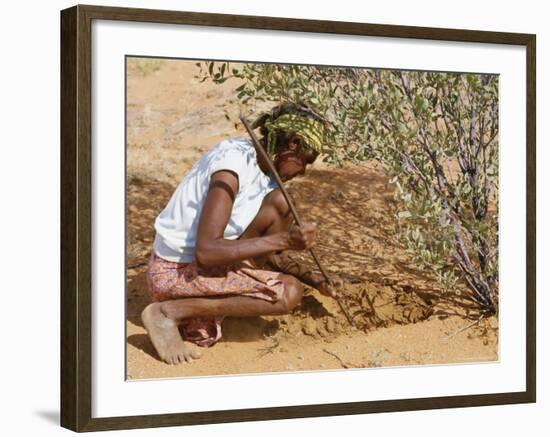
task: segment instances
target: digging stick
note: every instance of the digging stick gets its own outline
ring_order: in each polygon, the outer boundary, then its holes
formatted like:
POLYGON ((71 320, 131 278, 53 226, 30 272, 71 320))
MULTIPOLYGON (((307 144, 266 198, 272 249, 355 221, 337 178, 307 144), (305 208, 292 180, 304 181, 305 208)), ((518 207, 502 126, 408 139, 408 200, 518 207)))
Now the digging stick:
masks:
MULTIPOLYGON (((264 149, 260 144, 255 134, 242 114, 241 113, 240 118, 250 137, 257 152, 264 158, 282 193, 287 202, 295 220, 298 226, 302 227, 302 222, 299 217, 298 213, 274 165, 264 149)), ((333 285, 326 271, 323 267, 315 251, 311 247, 309 250, 326 281, 331 285, 333 285)), ((341 300, 336 297, 335 298, 341 310, 347 319, 351 326, 355 326, 353 320, 341 300)))

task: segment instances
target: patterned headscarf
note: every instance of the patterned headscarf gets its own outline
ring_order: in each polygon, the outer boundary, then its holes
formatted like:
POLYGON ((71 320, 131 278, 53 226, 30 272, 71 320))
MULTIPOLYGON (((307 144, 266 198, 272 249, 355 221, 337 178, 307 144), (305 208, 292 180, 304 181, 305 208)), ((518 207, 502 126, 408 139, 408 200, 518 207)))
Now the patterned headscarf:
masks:
MULTIPOLYGON (((263 123, 268 132, 267 139, 267 152, 272 159, 276 156, 277 143, 277 133, 281 131, 291 131, 303 138, 306 147, 320 154, 322 149, 325 130, 322 122, 313 118, 297 114, 284 114, 275 119, 268 117, 263 123)), ((254 125, 260 124, 257 122, 262 118, 267 118, 264 113, 254 125)))

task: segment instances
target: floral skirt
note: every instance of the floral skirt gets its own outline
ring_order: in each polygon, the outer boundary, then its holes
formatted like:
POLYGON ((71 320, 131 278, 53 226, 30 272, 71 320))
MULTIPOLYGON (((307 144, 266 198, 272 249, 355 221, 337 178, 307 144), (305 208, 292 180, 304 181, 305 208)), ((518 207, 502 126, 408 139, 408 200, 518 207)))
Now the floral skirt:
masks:
MULTIPOLYGON (((273 302, 277 301, 282 297, 284 290, 284 284, 280 278, 280 273, 271 271, 256 269, 249 263, 245 261, 228 265, 200 268, 195 261, 188 263, 182 263, 172 262, 162 259, 153 252, 149 261, 147 273, 147 281, 151 299, 155 302, 188 297, 205 297, 239 295, 262 299, 273 302)), ((225 316, 205 316, 185 319, 179 326, 183 339, 195 343, 200 346, 211 346, 221 338, 222 334, 221 326, 225 316)))

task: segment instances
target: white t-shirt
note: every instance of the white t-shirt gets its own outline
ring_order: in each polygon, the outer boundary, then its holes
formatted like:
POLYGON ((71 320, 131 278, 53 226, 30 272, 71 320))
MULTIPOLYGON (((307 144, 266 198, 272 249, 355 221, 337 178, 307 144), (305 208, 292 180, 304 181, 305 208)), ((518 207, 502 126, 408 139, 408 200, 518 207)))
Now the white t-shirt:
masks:
POLYGON ((155 222, 156 235, 153 248, 158 256, 169 261, 187 263, 194 259, 198 225, 203 205, 206 198, 212 173, 221 170, 230 170, 236 173, 239 179, 239 189, 233 205, 230 219, 224 231, 224 238, 234 240, 242 234, 255 217, 265 196, 277 187, 275 180, 264 173, 257 164, 256 151, 251 141, 243 137, 237 137, 222 141, 205 154, 193 167, 176 189, 164 210, 160 213, 155 222))

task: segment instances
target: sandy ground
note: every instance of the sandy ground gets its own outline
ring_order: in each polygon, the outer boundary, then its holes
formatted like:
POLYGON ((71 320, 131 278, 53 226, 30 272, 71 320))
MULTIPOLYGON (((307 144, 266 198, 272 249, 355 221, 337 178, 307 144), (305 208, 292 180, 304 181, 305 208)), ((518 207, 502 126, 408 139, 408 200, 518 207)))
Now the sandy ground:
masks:
MULTIPOLYGON (((223 326, 223 338, 211 348, 201 349, 203 357, 193 363, 171 366, 160 361, 141 323, 139 315, 149 301, 145 280, 145 269, 154 235, 153 220, 166 203, 176 185, 198 158, 221 138, 243 133, 237 121, 240 109, 231 91, 239 84, 230 80, 220 86, 199 82, 194 76, 197 70, 193 62, 130 60, 128 66, 128 144, 127 151, 128 173, 127 212, 128 224, 127 317, 127 377, 131 379, 310 370, 319 370, 493 361, 498 359, 498 320, 494 318, 478 322, 477 313, 453 294, 443 295, 434 278, 427 272, 417 269, 399 243, 395 215, 397 211, 392 189, 383 173, 371 163, 334 168, 319 162, 310 167, 304 176, 289 182, 287 186, 304 221, 315 220, 319 228, 316 250, 324 265, 347 281, 341 300, 352 314, 356 327, 351 327, 334 301, 308 288, 300 306, 291 314, 277 317, 227 318, 223 326)), ((314 265, 308 254, 293 253, 307 263, 314 265)))

